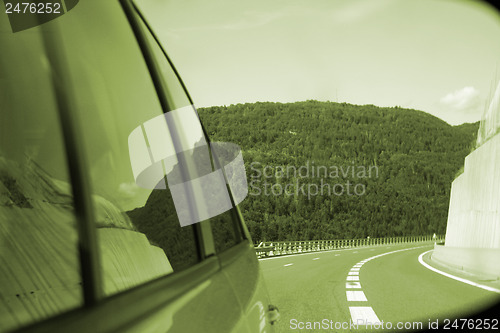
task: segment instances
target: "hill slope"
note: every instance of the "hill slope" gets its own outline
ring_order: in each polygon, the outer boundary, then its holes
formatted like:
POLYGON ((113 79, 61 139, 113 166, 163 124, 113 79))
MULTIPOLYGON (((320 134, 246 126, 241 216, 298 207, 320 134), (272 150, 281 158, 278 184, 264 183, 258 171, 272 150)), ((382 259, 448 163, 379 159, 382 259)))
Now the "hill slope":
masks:
POLYGON ((371 105, 360 106, 342 103, 306 101, 286 104, 265 102, 199 109, 199 114, 212 141, 228 141, 240 145, 243 151, 249 186, 249 195, 240 206, 254 240, 302 240, 416 235, 445 232, 451 183, 474 143, 479 123, 453 126, 425 112, 399 108, 382 108, 371 105))

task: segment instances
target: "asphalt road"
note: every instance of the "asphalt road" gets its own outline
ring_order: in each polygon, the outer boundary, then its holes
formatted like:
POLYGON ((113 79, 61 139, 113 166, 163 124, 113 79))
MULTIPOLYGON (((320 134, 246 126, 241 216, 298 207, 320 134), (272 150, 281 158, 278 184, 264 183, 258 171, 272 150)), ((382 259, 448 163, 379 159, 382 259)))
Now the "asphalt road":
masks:
MULTIPOLYGON (((423 266, 418 260, 419 255, 434 248, 432 244, 417 244, 382 246, 367 248, 348 249, 271 258, 260 260, 264 276, 273 304, 277 305, 281 314, 281 320, 276 326, 276 332, 303 332, 332 331, 353 332, 366 331, 367 325, 347 326, 351 322, 363 323, 360 318, 373 324, 373 330, 398 331, 402 332, 429 328, 429 322, 434 323, 439 319, 439 325, 447 324, 445 319, 451 319, 450 330, 461 331, 451 327, 455 318, 469 319, 476 312, 492 306, 500 300, 500 294, 463 283, 437 273, 423 266)), ((463 322, 456 322, 459 327, 463 322)), ((429 262, 424 255, 424 261, 429 262)))

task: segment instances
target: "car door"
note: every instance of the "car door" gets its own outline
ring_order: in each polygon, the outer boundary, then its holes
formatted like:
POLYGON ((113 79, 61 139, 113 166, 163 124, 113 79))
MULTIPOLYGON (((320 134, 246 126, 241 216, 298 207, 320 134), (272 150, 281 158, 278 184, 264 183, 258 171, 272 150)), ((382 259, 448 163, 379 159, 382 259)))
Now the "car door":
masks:
MULTIPOLYGON (((75 296, 58 308, 41 296, 34 300, 27 297, 21 300, 26 309, 19 319, 20 310, 3 301, 1 311, 16 322, 1 329, 40 332, 69 331, 84 332, 136 331, 147 332, 249 332, 242 306, 216 252, 217 244, 246 245, 249 250, 250 243, 243 233, 237 234, 234 207, 215 218, 181 226, 174 194, 164 175, 142 178, 158 182, 155 186, 138 186, 142 160, 134 157, 146 155, 144 169, 158 171, 156 165, 166 173, 166 162, 157 163, 156 154, 164 153, 154 138, 172 134, 163 130, 177 131, 174 148, 190 142, 193 128, 202 128, 195 120, 196 112, 171 66, 145 25, 128 2, 85 1, 80 3, 70 12, 44 25, 9 36, 14 47, 9 50, 14 58, 17 52, 39 56, 40 62, 23 64, 29 74, 29 66, 41 66, 40 76, 31 77, 32 90, 40 89, 42 83, 52 98, 52 104, 41 100, 31 105, 33 113, 50 110, 56 118, 52 123, 52 130, 62 133, 48 141, 44 149, 53 150, 59 145, 67 162, 67 176, 63 179, 42 178, 52 197, 64 198, 50 204, 66 212, 44 215, 52 231, 39 234, 40 241, 36 243, 26 241, 17 246, 38 255, 38 260, 30 261, 34 274, 25 282, 35 284, 39 293, 46 294, 62 288, 75 296), (74 215, 73 229, 64 227, 63 214, 74 215), (46 275, 63 286, 54 289, 53 280, 41 285, 39 280, 46 275), (72 240, 71 252, 53 239, 72 240), (61 262, 61 268, 55 268, 45 262, 61 262), (65 259, 72 253, 74 260, 65 259)), ((195 177, 206 171, 197 169, 196 161, 188 161, 194 154, 173 150, 179 162, 171 167, 181 179, 195 177)), ((3 186, 9 190, 9 201, 26 206, 29 200, 15 194, 15 186, 4 176, 3 186)), ((190 202, 188 216, 204 216, 211 206, 207 203, 190 202)), ((39 179, 55 161, 45 157, 46 163, 37 163, 39 179)), ((14 269, 12 281, 2 287, 2 293, 11 294, 13 282, 21 276, 14 269)), ((42 211, 32 210, 26 220, 37 221, 42 211)), ((32 236, 38 232, 28 223, 24 233, 32 236)), ((15 262, 5 257, 5 267, 14 267, 15 262)), ((203 134, 196 137, 195 144, 206 139, 203 134)), ((37 129, 35 116, 29 125, 37 129)), ((29 109, 26 114, 20 122, 30 118, 29 109)), ((11 164, 5 168, 10 172, 16 168, 11 164)), ((6 234, 4 238, 11 242, 12 234, 6 234)), ((14 154, 16 148, 4 148, 14 154)), ((8 101, 12 104, 21 105, 20 101, 8 101)), ((2 214, 2 224, 9 220, 2 214)))

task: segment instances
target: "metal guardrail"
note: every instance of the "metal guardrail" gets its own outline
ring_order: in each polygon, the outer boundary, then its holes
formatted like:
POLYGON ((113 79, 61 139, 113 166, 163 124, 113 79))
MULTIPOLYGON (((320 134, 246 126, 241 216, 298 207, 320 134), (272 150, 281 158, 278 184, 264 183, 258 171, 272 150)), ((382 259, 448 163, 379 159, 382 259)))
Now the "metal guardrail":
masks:
POLYGON ((410 243, 425 242, 443 242, 445 235, 430 235, 428 236, 413 236, 395 237, 373 238, 356 239, 330 240, 304 241, 265 242, 261 242, 260 244, 254 246, 258 258, 278 256, 282 255, 306 253, 358 247, 363 247, 384 245, 410 243))

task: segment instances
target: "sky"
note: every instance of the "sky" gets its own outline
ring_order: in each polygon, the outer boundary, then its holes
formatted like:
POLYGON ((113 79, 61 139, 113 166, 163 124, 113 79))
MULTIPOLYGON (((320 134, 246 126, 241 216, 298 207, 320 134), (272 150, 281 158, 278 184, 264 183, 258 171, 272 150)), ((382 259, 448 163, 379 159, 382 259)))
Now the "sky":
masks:
POLYGON ((176 66, 197 107, 234 104, 259 101, 288 102, 310 100, 342 102, 361 105, 397 106, 425 111, 438 117, 453 125, 480 120, 500 78, 500 17, 497 11, 487 4, 476 1, 444 0, 256 0, 249 1, 231 0, 139 0, 140 7, 176 66))

